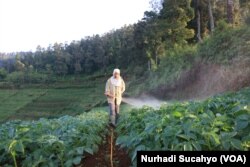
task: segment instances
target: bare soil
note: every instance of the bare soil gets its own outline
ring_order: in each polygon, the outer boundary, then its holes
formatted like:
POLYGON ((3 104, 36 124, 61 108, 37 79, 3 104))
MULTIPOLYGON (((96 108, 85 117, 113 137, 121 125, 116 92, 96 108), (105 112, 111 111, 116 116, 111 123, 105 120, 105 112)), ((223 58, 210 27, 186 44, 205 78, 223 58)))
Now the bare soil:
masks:
POLYGON ((77 167, 127 167, 131 166, 131 161, 126 151, 118 146, 115 145, 116 136, 114 129, 113 130, 110 126, 109 130, 109 134, 104 138, 104 144, 99 147, 99 151, 95 154, 93 155, 89 155, 85 158, 83 159, 81 164, 77 167), (111 144, 112 146, 112 162, 111 159, 111 144), (113 140, 111 140, 111 136, 112 136, 113 140), (112 134, 113 132, 113 136, 112 134))

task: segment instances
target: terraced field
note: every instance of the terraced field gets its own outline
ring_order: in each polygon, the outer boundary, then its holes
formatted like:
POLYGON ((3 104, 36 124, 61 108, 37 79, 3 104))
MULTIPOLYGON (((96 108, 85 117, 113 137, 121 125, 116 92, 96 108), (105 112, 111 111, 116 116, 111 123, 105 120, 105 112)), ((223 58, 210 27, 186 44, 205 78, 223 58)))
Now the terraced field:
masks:
POLYGON ((92 85, 84 85, 84 83, 81 85, 71 85, 63 88, 58 85, 44 89, 40 88, 34 88, 12 89, 0 89, 0 123, 10 120, 20 119, 23 120, 32 120, 37 119, 42 117, 49 118, 53 118, 65 115, 76 115, 82 113, 82 112, 91 110, 93 107, 97 107, 101 106, 106 102, 103 93, 104 88, 104 84, 101 80, 92 85))
POLYGON ((45 90, 37 89, 27 89, 23 90, 1 90, 0 93, 0 102, 1 100, 0 107, 0 121, 3 121, 9 118, 10 116, 15 115, 18 110, 20 110, 30 103, 33 103, 36 99, 40 97, 46 92, 45 90))

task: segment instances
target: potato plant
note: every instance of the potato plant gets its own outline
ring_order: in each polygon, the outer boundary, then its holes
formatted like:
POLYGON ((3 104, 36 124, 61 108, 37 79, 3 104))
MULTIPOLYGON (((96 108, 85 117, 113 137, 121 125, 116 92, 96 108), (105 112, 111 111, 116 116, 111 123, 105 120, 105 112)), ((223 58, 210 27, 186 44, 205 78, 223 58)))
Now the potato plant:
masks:
POLYGON ((96 111, 94 112, 84 113, 76 117, 66 116, 56 119, 41 119, 37 121, 13 121, 0 125, 0 166, 14 166, 37 167, 35 166, 44 167, 54 167, 59 166, 64 167, 68 167, 79 164, 86 154, 93 154, 98 151, 98 147, 102 142, 102 138, 107 132, 106 127, 108 119, 107 112, 96 111))
POLYGON ((139 150, 167 150, 171 151, 180 150, 184 151, 205 150, 250 150, 250 103, 250 89, 246 89, 236 93, 230 93, 209 98, 207 100, 199 102, 192 101, 188 102, 179 102, 168 105, 164 105, 159 109, 154 109, 149 107, 145 107, 140 109, 134 109, 129 112, 122 113, 118 127, 116 130, 118 134, 116 144, 127 149, 134 164, 136 160, 136 152, 139 150))

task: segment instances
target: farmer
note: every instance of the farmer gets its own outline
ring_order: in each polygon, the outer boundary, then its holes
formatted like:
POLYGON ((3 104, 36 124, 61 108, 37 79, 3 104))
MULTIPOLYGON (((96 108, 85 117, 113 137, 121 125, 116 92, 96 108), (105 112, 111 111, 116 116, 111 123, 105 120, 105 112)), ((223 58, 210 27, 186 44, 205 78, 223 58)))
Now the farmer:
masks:
POLYGON ((113 74, 113 76, 108 79, 106 83, 105 92, 104 94, 108 97, 107 98, 108 102, 110 111, 110 125, 113 127, 115 127, 119 116, 119 109, 122 99, 122 94, 124 93, 125 89, 125 85, 124 81, 120 75, 120 70, 118 69, 114 69, 113 74))

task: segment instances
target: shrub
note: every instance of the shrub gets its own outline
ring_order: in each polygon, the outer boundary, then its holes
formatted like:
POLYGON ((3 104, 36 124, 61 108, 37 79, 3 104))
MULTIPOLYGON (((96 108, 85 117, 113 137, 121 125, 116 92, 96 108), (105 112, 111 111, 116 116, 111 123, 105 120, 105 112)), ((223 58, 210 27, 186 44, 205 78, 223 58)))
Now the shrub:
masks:
POLYGON ((7 77, 7 81, 15 83, 23 83, 24 81, 24 73, 22 72, 14 72, 10 73, 7 77))
POLYGON ((250 48, 248 42, 250 39, 249 32, 250 34, 250 29, 249 27, 237 28, 234 29, 226 26, 224 23, 220 23, 213 36, 210 37, 204 40, 204 42, 198 46, 198 55, 203 59, 214 62, 223 64, 228 62, 235 57, 240 56, 249 56, 250 50, 250 48))
POLYGON ((7 71, 3 68, 1 68, 0 71, 0 80, 5 79, 7 76, 7 71))
POLYGON ((32 71, 30 72, 14 72, 8 75, 7 80, 8 81, 14 83, 20 84, 27 83, 47 83, 52 81, 52 78, 50 77, 46 74, 39 73, 32 71))

